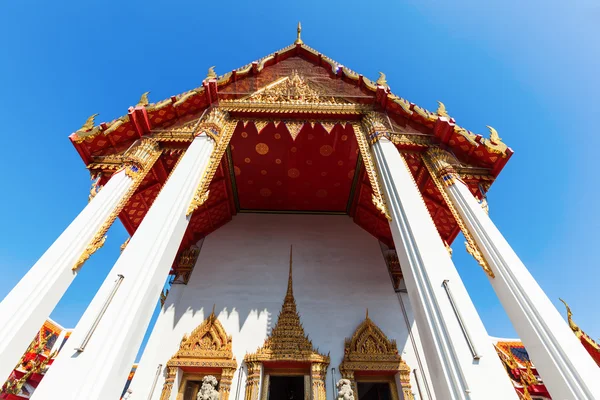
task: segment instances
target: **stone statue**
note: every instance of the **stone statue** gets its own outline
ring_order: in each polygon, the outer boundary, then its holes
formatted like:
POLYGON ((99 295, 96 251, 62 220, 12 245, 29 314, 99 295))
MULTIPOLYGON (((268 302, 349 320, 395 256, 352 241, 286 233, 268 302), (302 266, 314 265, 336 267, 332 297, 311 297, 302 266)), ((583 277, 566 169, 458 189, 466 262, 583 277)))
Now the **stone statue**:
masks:
POLYGON ((354 400, 354 393, 352 389, 350 380, 346 379, 340 379, 337 383, 337 387, 338 391, 337 400, 354 400))
POLYGON ((218 382, 216 378, 212 375, 208 375, 203 378, 202 385, 196 399, 199 400, 220 400, 220 395, 216 388, 218 382))

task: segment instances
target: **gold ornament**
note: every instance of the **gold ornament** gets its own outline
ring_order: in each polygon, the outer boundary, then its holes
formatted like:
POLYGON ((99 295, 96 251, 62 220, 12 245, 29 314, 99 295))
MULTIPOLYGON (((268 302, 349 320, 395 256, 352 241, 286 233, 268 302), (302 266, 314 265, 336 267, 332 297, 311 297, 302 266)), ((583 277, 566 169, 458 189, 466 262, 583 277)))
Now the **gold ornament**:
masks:
POLYGON ((206 78, 204 79, 216 79, 217 77, 217 75, 214 70, 215 66, 210 66, 212 67, 209 67, 206 78))
POLYGON ((100 114, 97 113, 90 116, 78 131, 79 132, 84 132, 92 130, 94 127, 95 122, 95 118, 100 114))
POLYGON ((387 83, 386 76, 383 72, 379 72, 379 76, 376 82, 377 85, 383 86, 387 86, 387 83))
POLYGON ((439 116, 446 117, 450 118, 449 117, 449 115, 447 113, 445 105, 440 101, 438 101, 438 108, 436 112, 439 116))
POLYGON ((235 129, 237 122, 229 121, 227 114, 219 110, 214 109, 208 116, 206 121, 200 124, 201 131, 212 137, 216 142, 206 168, 201 178, 195 193, 186 212, 187 218, 201 205, 205 202, 208 197, 208 189, 224 154, 235 129))
MULTIPOLYGON (((372 372, 370 371, 399 373, 404 399, 412 400, 413 396, 410 383, 410 369, 399 354, 395 340, 390 340, 369 317, 367 308, 365 320, 358 326, 351 338, 345 340, 344 357, 342 362, 339 366, 339 370, 343 378, 350 380, 354 388, 356 388, 355 376, 357 372, 372 372)), ((395 393, 397 393, 394 381, 390 381, 392 396, 396 399, 395 393)), ((354 398, 358 398, 357 392, 354 398)))
POLYGON ((303 42, 301 38, 301 33, 302 29, 301 24, 302 23, 298 22, 297 29, 297 37, 294 43, 297 44, 303 44, 303 42))
POLYGON ((199 326, 195 328, 189 336, 184 335, 180 344, 180 348, 171 359, 167 362, 168 376, 161 394, 161 399, 169 399, 177 369, 180 368, 185 369, 189 368, 195 370, 199 368, 214 369, 220 369, 222 374, 219 390, 221 394, 221 400, 227 400, 229 395, 231 380, 237 367, 237 363, 232 351, 232 338, 227 333, 215 315, 213 306, 213 311, 199 326))
POLYGON ((146 92, 141 95, 140 99, 136 105, 137 106, 146 106, 149 104, 148 95, 151 92, 146 92))
POLYGON ((254 353, 247 354, 243 359, 248 366, 248 377, 246 389, 246 400, 258 400, 258 381, 256 375, 260 376, 261 364, 265 362, 281 361, 288 362, 307 362, 311 364, 311 371, 313 386, 312 391, 314 400, 325 400, 325 379, 327 367, 330 361, 329 356, 325 356, 314 349, 312 343, 308 338, 300 321, 300 316, 297 310, 293 292, 292 257, 292 249, 290 249, 290 263, 287 289, 283 304, 276 324, 262 346, 254 353))
POLYGON ((372 190, 373 194, 372 197, 372 201, 375 206, 385 217, 389 221, 391 221, 391 217, 387 208, 380 185, 379 178, 377 172, 367 140, 363 126, 360 124, 355 124, 353 126, 359 149, 372 190))
POLYGON ((490 139, 482 138, 481 140, 482 142, 488 150, 494 153, 502 155, 504 157, 508 156, 506 153, 508 148, 506 144, 504 144, 499 136, 497 131, 491 126, 487 126, 490 133, 490 139))

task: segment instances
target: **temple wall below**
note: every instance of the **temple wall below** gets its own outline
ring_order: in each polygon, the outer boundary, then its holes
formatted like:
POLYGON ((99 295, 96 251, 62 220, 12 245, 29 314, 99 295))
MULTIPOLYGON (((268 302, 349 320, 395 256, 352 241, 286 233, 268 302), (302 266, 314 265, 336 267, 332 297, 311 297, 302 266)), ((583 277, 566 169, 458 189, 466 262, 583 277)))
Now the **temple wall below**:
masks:
MULTIPOLYGON (((130 387, 132 391, 130 399, 147 399, 156 375, 158 364, 164 366, 177 350, 184 334, 188 334, 208 316, 215 304, 215 314, 233 340, 233 351, 239 365, 231 386, 230 400, 244 399, 245 373, 238 384, 239 367, 246 353, 254 352, 261 346, 276 321, 285 295, 288 277, 290 245, 293 245, 293 271, 294 295, 304 328, 315 348, 331 357, 326 384, 327 399, 334 398, 333 380, 341 379, 338 368, 344 354, 344 339, 351 336, 362 321, 368 308, 370 317, 390 339, 396 339, 399 351, 412 370, 418 367, 413 348, 414 339, 420 347, 418 336, 409 337, 409 330, 397 296, 393 289, 378 241, 355 224, 346 216, 239 214, 231 222, 210 235, 205 240, 188 285, 174 285, 165 303, 130 387), (331 367, 335 368, 335 377, 331 375, 331 367)), ((159 400, 164 380, 164 374, 160 374, 151 399, 159 400)), ((413 392, 418 400, 417 384, 411 372, 413 392)), ((411 325, 411 312, 407 297, 403 297, 411 325)))

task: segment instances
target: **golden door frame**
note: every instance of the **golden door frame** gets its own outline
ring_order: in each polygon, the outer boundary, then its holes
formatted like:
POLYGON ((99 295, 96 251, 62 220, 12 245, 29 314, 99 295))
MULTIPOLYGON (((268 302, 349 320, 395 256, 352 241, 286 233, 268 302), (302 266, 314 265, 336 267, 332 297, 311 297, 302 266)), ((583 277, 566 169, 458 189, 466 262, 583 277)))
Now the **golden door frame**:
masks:
POLYGON ((398 352, 395 340, 390 340, 369 317, 367 312, 366 318, 357 328, 351 338, 345 340, 344 358, 339 367, 342 378, 350 380, 357 400, 358 395, 356 375, 361 376, 360 381, 372 381, 389 382, 393 400, 398 400, 398 390, 395 377, 398 373, 404 400, 414 400, 410 383, 410 369, 398 352))
POLYGON ((177 390, 177 400, 183 400, 184 391, 187 381, 194 377, 199 378, 208 375, 219 376, 219 390, 222 400, 228 400, 233 376, 237 367, 237 363, 232 352, 232 340, 216 317, 213 309, 212 313, 196 328, 192 332, 188 338, 187 334, 182 338, 179 350, 175 354, 167 363, 167 377, 163 386, 160 400, 169 400, 178 369, 182 368, 184 375, 177 390))

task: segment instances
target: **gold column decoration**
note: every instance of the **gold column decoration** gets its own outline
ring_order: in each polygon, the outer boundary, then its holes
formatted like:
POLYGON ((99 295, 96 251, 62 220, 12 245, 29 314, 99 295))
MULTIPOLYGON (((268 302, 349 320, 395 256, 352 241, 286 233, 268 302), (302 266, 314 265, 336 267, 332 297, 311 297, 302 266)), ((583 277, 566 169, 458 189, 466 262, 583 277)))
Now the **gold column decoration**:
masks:
POLYGON ((370 182, 373 194, 372 197, 372 202, 381 213, 385 216, 388 221, 391 221, 391 217, 388 210, 383 196, 377 171, 371 153, 367 139, 365 129, 361 124, 354 124, 353 127, 359 148, 360 153, 370 182))
POLYGON ((244 400, 258 400, 261 369, 261 364, 257 362, 246 362, 247 368, 247 376, 245 394, 244 400))
POLYGON ((221 379, 219 383, 219 391, 221 395, 220 398, 222 400, 227 400, 229 397, 231 389, 231 385, 235 371, 235 368, 223 368, 221 376, 221 379))
POLYGON ((410 375, 411 369, 403 359, 400 366, 400 381, 402 388, 403 395, 405 400, 414 400, 414 398, 411 387, 410 380, 410 375))
POLYGON ((489 277, 494 278, 495 276, 465 224, 464 221, 454 206, 446 191, 446 187, 450 186, 456 183, 460 178, 454 167, 458 162, 451 154, 439 148, 431 148, 421 157, 434 183, 444 200, 450 211, 460 228, 466 240, 465 245, 467 252, 473 256, 489 277))
POLYGON ((312 399, 326 400, 326 388, 325 384, 328 364, 320 363, 313 363, 311 366, 312 393, 312 399))
POLYGON ((165 380, 161 394, 160 400, 169 400, 172 389, 176 376, 177 368, 175 367, 169 367, 171 368, 167 368, 168 372, 167 378, 165 380))
POLYGON ((123 196, 87 246, 80 257, 72 268, 73 271, 78 270, 89 258, 94 253, 105 244, 106 237, 106 233, 134 193, 161 154, 159 146, 155 141, 145 138, 136 143, 121 156, 122 160, 122 168, 127 176, 130 177, 133 181, 128 190, 123 196))
POLYGON ((203 119, 197 128, 196 135, 204 133, 216 142, 210 157, 209 161, 186 213, 186 216, 190 216, 196 209, 207 201, 209 193, 208 189, 221 160, 225 152, 236 126, 237 121, 230 121, 227 113, 214 107, 203 119))
MULTIPOLYGON (((395 340, 390 340, 369 317, 367 309, 365 320, 359 325, 351 338, 345 340, 344 358, 339 367, 340 372, 343 378, 351 381, 357 399, 357 384, 355 378, 356 372, 367 372, 371 373, 376 372, 385 373, 390 371, 399 374, 402 386, 403 396, 405 400, 414 400, 410 383, 410 369, 399 354, 395 340)), ((392 398, 397 399, 397 390, 395 381, 390 381, 392 398)))
POLYGON ((376 112, 370 112, 365 114, 362 120, 370 144, 377 142, 381 137, 385 137, 390 139, 390 132, 391 130, 383 114, 376 112))
POLYGON ((233 375, 237 367, 237 363, 232 352, 232 337, 228 336, 222 325, 216 317, 213 309, 212 313, 197 327, 192 332, 189 337, 186 334, 182 339, 179 350, 175 354, 167 363, 168 373, 168 377, 163 388, 160 399, 165 400, 169 399, 177 369, 181 368, 185 371, 186 368, 190 368, 196 373, 199 368, 213 369, 217 368, 221 369, 221 382, 225 384, 227 390, 221 390, 221 400, 228 400, 229 393, 229 389, 233 375))
POLYGON ((325 356, 314 349, 312 343, 304 331, 296 305, 293 293, 292 252, 290 249, 290 260, 287 290, 282 307, 276 324, 262 346, 254 353, 246 354, 244 360, 248 367, 248 379, 246 389, 246 400, 258 400, 258 382, 256 382, 256 395, 254 395, 254 380, 251 380, 251 366, 258 365, 258 380, 260 376, 260 365, 265 362, 281 361, 295 363, 311 363, 311 368, 313 400, 326 400, 325 376, 330 360, 329 355, 325 356))

